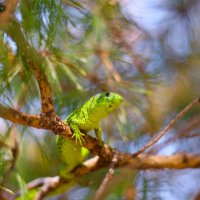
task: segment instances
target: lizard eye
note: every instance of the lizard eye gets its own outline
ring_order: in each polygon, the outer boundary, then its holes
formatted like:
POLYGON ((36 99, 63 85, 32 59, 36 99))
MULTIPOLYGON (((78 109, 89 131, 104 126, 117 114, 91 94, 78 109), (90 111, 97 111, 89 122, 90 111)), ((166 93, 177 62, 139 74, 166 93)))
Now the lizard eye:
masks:
POLYGON ((110 96, 110 92, 106 92, 106 94, 105 94, 108 98, 110 96))
POLYGON ((5 9, 5 5, 2 4, 4 3, 0 3, 0 12, 3 12, 5 9))

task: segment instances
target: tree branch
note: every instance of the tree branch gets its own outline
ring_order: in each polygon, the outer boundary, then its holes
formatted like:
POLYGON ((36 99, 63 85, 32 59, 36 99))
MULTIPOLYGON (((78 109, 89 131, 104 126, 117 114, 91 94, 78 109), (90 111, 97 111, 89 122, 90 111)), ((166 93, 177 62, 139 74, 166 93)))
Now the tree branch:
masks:
MULTIPOLYGON (((142 155, 138 157, 132 158, 130 153, 130 158, 128 161, 127 159, 122 162, 117 162, 114 167, 128 167, 132 169, 144 170, 149 169, 149 170, 158 169, 166 169, 164 168, 171 169, 179 169, 196 168, 200 168, 200 156, 198 153, 197 155, 186 153, 180 153, 169 156, 159 155, 150 156, 146 154, 142 155)), ((92 165, 89 161, 85 161, 82 166, 76 168, 73 172, 77 177, 81 176, 90 172, 101 168, 106 166, 99 165, 99 163, 97 159, 92 160, 93 164, 92 165), (88 163, 90 164, 88 166, 87 162, 88 163)))
MULTIPOLYGON (((144 156, 143 158, 139 159, 140 160, 138 164, 137 165, 137 169, 166 169, 164 168, 171 169, 179 169, 196 168, 200 168, 200 155, 197 155, 185 153, 179 153, 174 155, 168 156, 157 155, 148 157, 144 156)), ((134 162, 133 165, 130 166, 134 167, 135 166, 134 162)))
POLYGON ((54 112, 54 108, 52 94, 51 88, 48 81, 44 71, 45 65, 47 65, 47 64, 39 53, 31 46, 29 44, 25 38, 20 25, 16 20, 12 20, 12 22, 5 30, 8 35, 16 42, 17 46, 22 53, 26 60, 29 66, 32 70, 38 83, 41 97, 41 109, 42 113, 45 113, 54 112))
MULTIPOLYGON (((200 168, 200 155, 196 155, 183 153, 179 153, 174 155, 168 156, 156 155, 148 157, 148 155, 144 155, 137 157, 132 158, 130 153, 130 158, 128 162, 120 163, 116 163, 115 167, 126 167, 131 169, 132 170, 148 170, 161 169, 159 170, 168 169, 181 169, 196 168, 200 168)), ((66 184, 65 180, 59 176, 54 176, 56 177, 51 177, 41 178, 34 180, 27 184, 28 189, 32 189, 34 188, 41 187, 46 190, 44 190, 39 193, 36 199, 38 200, 47 195, 64 184, 66 184)), ((99 159, 97 156, 86 161, 81 165, 75 168, 72 172, 78 179, 77 180, 77 181, 81 181, 81 177, 89 173, 100 169, 105 167, 107 165, 102 165, 99 163, 99 159)), ((104 179, 108 184, 106 176, 106 180, 104 179)), ((18 192, 17 195, 19 195, 18 192)))
MULTIPOLYGON (((40 129, 43 129, 50 130, 57 135, 60 135, 66 138, 75 141, 73 140, 76 140, 71 138, 72 134, 72 132, 69 126, 59 118, 56 114, 52 113, 46 113, 39 115, 33 115, 21 112, 17 110, 10 108, 4 106, 4 105, 0 104, 0 117, 11 121, 11 122, 40 129)), ((106 145, 99 144, 99 141, 95 138, 92 137, 86 134, 84 138, 85 142, 84 144, 81 144, 88 149, 89 149, 91 153, 95 155, 99 155, 102 163, 110 163, 114 154, 117 153, 119 161, 120 163, 120 161, 124 162, 124 158, 122 160, 122 157, 124 157, 129 158, 128 154, 121 153, 118 151, 106 145)))
POLYGON ((59 176, 55 176, 57 177, 50 177, 47 181, 46 179, 46 184, 44 184, 36 195, 34 199, 35 200, 42 200, 45 195, 49 194, 49 192, 53 191, 63 184, 65 183, 66 185, 66 182, 59 176))
POLYGON ((16 110, 11 108, 5 107, 4 105, 0 104, 0 117, 12 121, 10 122, 16 123, 27 126, 29 126, 37 128, 41 128, 40 123, 40 116, 36 115, 27 114, 16 110))
POLYGON ((113 177, 114 175, 115 170, 114 172, 115 165, 117 162, 117 158, 114 154, 114 156, 112 160, 111 164, 108 171, 103 180, 101 184, 96 192, 94 197, 93 200, 99 200, 103 199, 103 195, 105 191, 108 184, 113 177))

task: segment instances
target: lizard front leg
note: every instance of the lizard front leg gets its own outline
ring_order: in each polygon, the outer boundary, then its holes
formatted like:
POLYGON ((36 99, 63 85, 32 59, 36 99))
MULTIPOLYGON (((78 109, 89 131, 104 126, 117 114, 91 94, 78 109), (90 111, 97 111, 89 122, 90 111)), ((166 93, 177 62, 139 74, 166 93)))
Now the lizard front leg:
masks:
POLYGON ((83 135, 84 136, 86 135, 80 131, 79 128, 76 123, 70 122, 69 125, 73 132, 72 138, 74 138, 75 136, 76 145, 78 141, 82 146, 82 142, 83 143, 86 141, 83 139, 83 135))

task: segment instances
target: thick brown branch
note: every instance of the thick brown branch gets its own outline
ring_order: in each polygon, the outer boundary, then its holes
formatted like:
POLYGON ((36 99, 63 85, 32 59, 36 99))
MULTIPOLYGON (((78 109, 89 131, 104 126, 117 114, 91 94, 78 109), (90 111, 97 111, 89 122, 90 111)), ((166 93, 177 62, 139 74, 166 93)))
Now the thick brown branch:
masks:
MULTIPOLYGON (((189 154, 185 153, 180 153, 169 156, 157 155, 151 156, 145 155, 145 154, 141 156, 133 158, 129 157, 131 159, 126 159, 122 162, 117 161, 116 166, 117 167, 128 167, 132 169, 142 170, 165 169, 181 169, 196 168, 200 168, 200 155, 189 154)), ((107 164, 106 162, 104 166, 103 165, 99 165, 98 158, 96 157, 84 162, 82 166, 76 168, 73 172, 77 177, 79 177, 89 173, 96 170, 100 169, 100 168, 109 166, 108 162, 107 164)))
MULTIPOLYGON (((39 115, 33 115, 21 112, 17 110, 10 108, 7 107, 1 104, 0 105, 0 117, 8 120, 14 123, 16 123, 27 126, 35 127, 35 128, 51 130, 54 134, 60 135, 68 139, 74 140, 70 137, 72 136, 72 132, 69 126, 61 120, 58 116, 53 113, 46 113, 39 115)), ((90 153, 97 155, 102 156, 102 162, 110 162, 112 158, 112 156, 115 152, 115 150, 106 145, 101 145, 98 140, 88 135, 85 135, 85 143, 82 145, 87 148, 92 152, 90 153)))
MULTIPOLYGON (((187 154, 183 153, 179 153, 174 155, 168 156, 157 155, 148 157, 148 155, 144 155, 136 158, 132 158, 131 155, 129 161, 120 162, 120 164, 117 160, 116 166, 121 167, 127 167, 131 169, 132 170, 148 170, 161 169, 159 170, 168 169, 181 169, 196 168, 200 168, 200 155, 187 154)), ((42 187, 47 189, 41 193, 38 193, 39 197, 43 197, 55 189, 56 189, 63 184, 66 184, 66 181, 61 178, 62 177, 57 176, 55 177, 40 178, 32 181, 28 184, 28 188, 30 189, 38 187, 42 187)), ((109 164, 108 163, 103 166, 104 165, 99 165, 99 161, 98 163, 99 158, 98 157, 94 157, 89 160, 86 161, 81 165, 73 170, 74 175, 78 177, 77 181, 80 180, 81 182, 81 177, 93 171, 98 170, 101 168, 109 166, 109 164)))
MULTIPOLYGON (((9 120, 14 123, 16 123, 27 126, 35 127, 35 128, 51 130, 53 132, 58 135, 61 135, 66 138, 72 140, 71 135, 72 137, 72 133, 70 127, 65 123, 56 115, 53 113, 49 113, 38 115, 33 115, 21 112, 17 110, 10 108, 7 107, 1 104, 0 105, 0 117, 9 120)), ((115 150, 106 145, 101 145, 98 140, 88 135, 86 135, 84 139, 85 139, 85 143, 82 145, 87 148, 92 152, 90 153, 97 155, 102 156, 102 162, 105 163, 103 162, 109 163, 112 159, 112 157, 115 152, 115 150)))
MULTIPOLYGON (((179 169, 196 168, 200 168, 200 155, 196 155, 184 153, 174 154, 176 155, 167 156, 157 155, 149 157, 146 157, 139 159, 138 164, 136 160, 136 165, 138 169, 166 169, 164 168, 171 169, 179 169)), ((134 162, 133 164, 133 168, 135 166, 134 162)))
POLYGON ((23 125, 30 126, 37 128, 41 128, 40 123, 40 116, 27 114, 22 112, 20 112, 14 109, 3 106, 5 105, 0 104, 0 117, 12 121, 10 122, 21 124, 23 125))
MULTIPOLYGON (((159 155, 150 156, 146 155, 145 155, 135 158, 131 158, 131 154, 129 160, 125 159, 123 163, 118 161, 117 160, 116 167, 128 167, 134 170, 134 169, 141 170, 166 169, 181 169, 196 168, 200 168, 200 155, 197 154, 197 155, 185 153, 180 153, 169 156, 159 155)), ((97 157, 94 158, 96 159, 93 158, 89 160, 84 162, 82 166, 76 168, 73 172, 77 177, 79 177, 91 172, 110 165, 106 164, 104 166, 100 165, 99 164, 97 157)))
POLYGON ((25 38, 25 37, 18 22, 13 20, 11 24, 5 29, 6 33, 16 42, 17 46, 22 53, 26 60, 30 68, 33 70, 34 74, 39 86, 41 98, 41 107, 42 113, 53 112, 54 110, 51 87, 50 86, 44 71, 45 65, 47 64, 39 53, 31 46, 29 44, 25 38))

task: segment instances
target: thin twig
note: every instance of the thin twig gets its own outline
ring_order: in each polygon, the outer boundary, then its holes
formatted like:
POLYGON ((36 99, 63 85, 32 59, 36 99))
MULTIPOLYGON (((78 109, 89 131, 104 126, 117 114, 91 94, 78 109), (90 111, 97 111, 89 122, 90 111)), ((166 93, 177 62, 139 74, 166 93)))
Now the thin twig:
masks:
POLYGON ((159 152, 165 147, 167 147, 165 146, 173 142, 174 142, 179 139, 185 138, 192 139, 190 138, 200 137, 200 133, 195 133, 193 134, 185 135, 175 136, 171 138, 170 138, 166 141, 165 141, 162 143, 158 144, 152 148, 148 151, 147 152, 148 155, 152 154, 151 155, 155 154, 159 152))
POLYGON ((121 81, 122 79, 118 72, 117 71, 114 67, 112 63, 109 58, 109 53, 100 49, 97 49, 97 53, 99 56, 102 62, 110 73, 111 73, 114 78, 117 82, 121 81))
POLYGON ((41 200, 47 195, 51 192, 58 188, 64 183, 62 178, 59 176, 54 176, 56 177, 52 177, 47 180, 45 184, 41 187, 39 191, 36 195, 34 199, 35 200, 41 200))
POLYGON ((200 103, 200 98, 193 100, 189 105, 188 105, 172 119, 168 124, 161 132, 159 135, 148 143, 141 149, 137 152, 132 155, 133 157, 138 156, 138 155, 143 153, 148 148, 155 144, 158 140, 162 138, 169 129, 173 127, 176 122, 186 113, 194 106, 200 103))
MULTIPOLYGON (((66 181, 59 176, 54 176, 56 177, 44 177, 36 179, 32 181, 27 184, 27 189, 30 190, 37 188, 38 188, 38 191, 34 199, 35 200, 40 200, 49 193, 61 186, 62 184, 66 184, 66 181)), ((19 197, 20 196, 20 192, 16 192, 15 194, 15 198, 19 197)))
POLYGON ((191 120, 187 121, 176 131, 176 135, 174 135, 167 140, 163 142, 158 144, 153 147, 148 151, 146 153, 150 155, 156 154, 157 153, 162 150, 165 146, 173 142, 174 142, 179 139, 190 138, 200 137, 200 133, 198 132, 193 133, 194 129, 198 129, 200 125, 200 116, 195 116, 195 118, 191 120))
POLYGON ((26 187, 27 187, 28 190, 34 189, 35 188, 40 187, 49 182, 52 177, 41 177, 39 178, 38 178, 28 183, 26 187))
POLYGON ((94 198, 92 199, 94 200, 98 200, 102 199, 103 195, 107 185, 112 178, 114 174, 114 168, 117 162, 117 156, 118 155, 114 154, 110 167, 107 174, 106 175, 103 180, 100 186, 95 194, 94 198))

